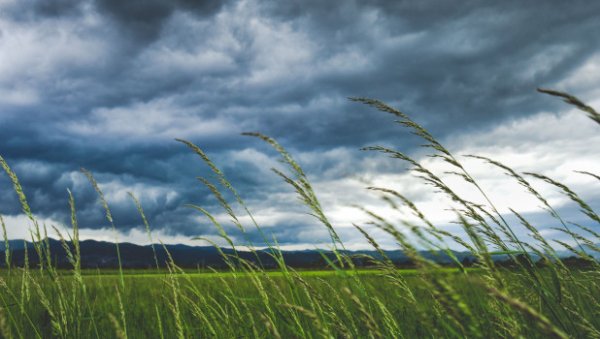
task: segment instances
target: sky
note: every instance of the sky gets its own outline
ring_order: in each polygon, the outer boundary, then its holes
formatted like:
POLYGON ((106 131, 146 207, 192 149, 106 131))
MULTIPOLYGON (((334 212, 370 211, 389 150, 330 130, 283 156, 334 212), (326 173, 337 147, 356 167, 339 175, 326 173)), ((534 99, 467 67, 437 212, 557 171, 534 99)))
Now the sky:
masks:
MULTIPOLYGON (((284 183, 270 168, 286 169, 273 149, 257 139, 240 135, 244 132, 260 132, 272 137, 285 147, 305 170, 326 213, 349 248, 366 248, 366 242, 351 224, 362 225, 387 247, 394 248, 393 241, 367 223, 369 219, 356 204, 395 220, 416 220, 404 207, 394 210, 367 186, 393 187, 416 203, 433 222, 450 231, 458 233, 451 202, 414 177, 404 162, 359 149, 377 144, 392 147, 413 156, 474 202, 483 201, 470 186, 443 172, 448 168, 428 156, 420 141, 396 123, 393 116, 347 99, 351 97, 373 97, 400 109, 430 131, 461 160, 506 216, 513 207, 542 229, 544 235, 561 237, 539 203, 498 169, 462 155, 475 154, 496 158, 518 171, 539 172, 569 185, 595 209, 600 210, 600 182, 573 170, 600 173, 600 126, 561 100, 535 92, 539 86, 569 92, 594 107, 600 107, 600 1, 525 1, 332 1, 46 0, 0 0, 0 154, 18 175, 35 216, 46 225, 68 230, 70 220, 67 189, 74 193, 82 239, 115 240, 93 187, 79 170, 84 167, 94 174, 111 208, 120 241, 149 243, 140 217, 127 191, 137 195, 146 213, 155 239, 170 243, 207 244, 191 238, 204 237, 220 242, 216 226, 187 204, 199 205, 211 212, 238 243, 248 239, 260 243, 260 236, 241 208, 233 204, 248 232, 242 237, 199 176, 216 182, 203 160, 174 138, 187 139, 202 148, 232 183, 267 234, 289 249, 327 247, 328 233, 299 201, 292 187, 284 183)), ((4 216, 11 239, 28 237, 28 225, 7 175, 0 175, 0 214, 4 216)), ((532 183, 566 219, 596 228, 558 190, 532 178, 532 183)))

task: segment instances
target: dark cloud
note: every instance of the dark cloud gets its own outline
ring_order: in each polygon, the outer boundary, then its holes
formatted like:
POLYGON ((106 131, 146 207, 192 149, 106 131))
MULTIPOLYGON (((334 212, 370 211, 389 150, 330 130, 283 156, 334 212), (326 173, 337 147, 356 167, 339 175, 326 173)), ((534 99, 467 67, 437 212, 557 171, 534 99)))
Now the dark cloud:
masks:
POLYGON ((81 5, 86 1, 68 0, 23 0, 25 1, 13 2, 9 2, 4 5, 3 12, 10 15, 10 19, 17 20, 27 21, 38 20, 41 18, 51 18, 51 19, 75 15, 80 14, 81 5))
POLYGON ((78 13, 79 7, 81 2, 76 0, 51 0, 49 1, 34 1, 33 7, 35 12, 42 16, 56 17, 74 14, 78 13))
POLYGON ((189 0, 178 0, 174 1, 164 0, 152 0, 150 1, 144 0, 122 1, 116 0, 97 0, 96 4, 99 10, 111 17, 125 32, 132 34, 134 39, 140 42, 150 42, 156 39, 162 28, 163 22, 175 11, 185 11, 201 17, 206 17, 214 15, 227 2, 216 0, 197 1, 189 0))
MULTIPOLYGON (((18 172, 35 212, 68 223, 66 188, 72 189, 77 198, 81 223, 92 229, 107 226, 95 194, 78 173, 80 167, 91 169, 117 202, 112 204, 118 227, 125 230, 141 225, 133 204, 116 193, 137 187, 147 211, 152 224, 170 234, 213 234, 209 225, 199 223, 192 211, 181 206, 192 202, 218 210, 217 203, 194 177, 211 177, 210 171, 187 147, 172 140, 177 137, 188 138, 206 149, 247 199, 259 208, 274 202, 268 198, 285 187, 265 167, 266 159, 252 164, 253 153, 242 153, 246 148, 275 156, 262 142, 238 135, 244 131, 259 131, 277 138, 295 154, 322 153, 337 149, 357 151, 306 162, 307 171, 317 178, 356 174, 369 166, 353 166, 366 156, 357 150, 361 146, 382 143, 413 151, 419 143, 393 123, 393 118, 346 99, 352 95, 379 98, 404 110, 442 139, 457 133, 484 129, 512 118, 564 107, 558 102, 534 93, 537 86, 556 86, 600 50, 594 42, 600 30, 600 3, 552 1, 541 3, 479 1, 459 4, 442 1, 350 1, 345 3, 322 1, 128 1, 100 0, 89 2, 59 0, 14 2, 3 7, 0 41, 5 52, 0 69, 0 152, 18 172)), ((0 178, 0 213, 15 215, 21 210, 6 178, 0 178)), ((303 241, 300 222, 293 227, 273 228, 283 242, 303 241)), ((574 86, 561 89, 587 92, 589 88, 574 86)), ((400 170, 387 164, 384 171, 400 170)))

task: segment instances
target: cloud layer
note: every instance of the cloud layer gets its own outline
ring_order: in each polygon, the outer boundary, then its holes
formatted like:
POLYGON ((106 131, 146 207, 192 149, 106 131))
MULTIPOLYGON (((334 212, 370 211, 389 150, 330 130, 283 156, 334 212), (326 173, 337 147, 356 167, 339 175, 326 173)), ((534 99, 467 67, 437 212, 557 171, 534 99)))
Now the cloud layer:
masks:
MULTIPOLYGON (((383 203, 375 195, 364 192, 369 183, 400 188, 443 223, 448 223, 442 202, 403 171, 404 165, 375 154, 360 152, 359 147, 376 144, 392 145, 420 158, 419 141, 393 123, 393 118, 346 99, 355 96, 379 98, 407 112, 458 153, 489 154, 521 170, 540 171, 574 185, 598 206, 599 198, 589 180, 572 174, 573 168, 599 173, 598 128, 558 100, 534 93, 537 86, 568 91, 599 107, 600 49, 594 42, 600 31, 600 4, 572 3, 473 2, 459 5, 430 0, 411 4, 401 1, 296 2, 234 1, 136 1, 0 0, 0 152, 20 177, 35 214, 54 223, 68 223, 67 188, 74 192, 81 222, 93 235, 107 226, 95 193, 78 169, 83 166, 93 172, 109 200, 118 227, 126 236, 142 230, 141 220, 126 192, 131 191, 139 197, 154 229, 170 239, 188 239, 193 236, 214 236, 216 228, 184 204, 204 205, 229 227, 234 229, 208 190, 195 177, 210 177, 210 171, 199 158, 174 138, 188 139, 205 149, 247 201, 259 221, 284 244, 302 247, 326 243, 327 234, 307 216, 290 189, 268 170, 280 166, 275 153, 258 141, 238 135, 245 131, 258 131, 276 138, 295 155, 313 181, 327 211, 353 246, 363 243, 349 224, 364 217, 348 206, 357 203, 375 208, 383 203)), ((0 212, 21 226, 20 207, 6 176, 0 178, 0 212)), ((493 191, 508 194, 501 174, 479 164, 471 164, 493 191)), ((535 203, 500 196, 535 217, 535 203)), ((558 195, 552 200, 569 215, 576 210, 558 195)))

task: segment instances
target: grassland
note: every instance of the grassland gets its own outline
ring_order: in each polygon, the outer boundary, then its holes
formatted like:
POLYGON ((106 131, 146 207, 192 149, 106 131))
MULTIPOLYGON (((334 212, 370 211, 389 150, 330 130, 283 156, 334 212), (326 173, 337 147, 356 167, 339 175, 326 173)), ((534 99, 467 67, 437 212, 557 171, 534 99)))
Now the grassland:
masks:
MULTIPOLYGON (((406 205, 422 223, 418 225, 404 221, 394 222, 365 209, 372 218, 372 224, 390 235, 415 265, 415 270, 399 270, 388 258, 375 239, 357 224, 357 229, 380 255, 375 267, 367 270, 359 268, 344 253, 344 245, 322 207, 301 167, 275 140, 257 133, 249 134, 265 141, 279 152, 288 172, 273 170, 293 188, 305 205, 329 232, 336 259, 329 259, 329 271, 297 271, 287 266, 276 244, 271 245, 271 254, 279 264, 279 270, 265 270, 258 264, 233 255, 221 253, 230 267, 228 272, 197 272, 181 269, 170 259, 166 270, 126 271, 120 268, 99 273, 81 269, 77 215, 74 198, 69 191, 72 230, 63 243, 73 269, 66 271, 54 268, 45 237, 47 230, 36 221, 16 175, 1 157, 0 163, 12 182, 25 214, 30 220, 35 250, 41 264, 37 267, 13 267, 9 254, 5 256, 6 269, 0 275, 0 333, 6 338, 105 338, 194 338, 198 337, 241 338, 388 338, 445 337, 600 338, 600 266, 592 254, 598 252, 600 218, 593 208, 565 185, 539 173, 518 173, 493 159, 471 156, 501 169, 536 198, 562 227, 561 231, 570 241, 546 239, 537 228, 517 212, 513 212, 518 224, 509 223, 470 174, 453 155, 426 130, 403 113, 378 101, 367 99, 354 99, 395 116, 403 127, 422 138, 433 155, 452 166, 455 172, 488 200, 486 205, 473 204, 456 193, 437 175, 401 151, 378 146, 367 148, 407 163, 424 183, 432 185, 459 205, 455 218, 467 237, 461 238, 435 225, 409 200, 399 192, 380 187, 371 188, 383 194, 390 206, 406 205), (528 183, 531 179, 542 180, 562 191, 589 220, 586 224, 570 224, 528 183), (477 258, 474 269, 467 269, 458 259, 450 270, 420 255, 422 248, 451 253, 447 242, 457 243, 477 258), (558 243, 587 265, 583 268, 574 268, 559 260, 555 247, 558 243), (507 255, 512 263, 512 268, 501 268, 491 257, 499 253, 507 255), (528 230, 533 241, 525 242, 516 236, 516 228, 528 230)), ((203 181, 239 228, 245 229, 219 190, 228 191, 236 204, 252 215, 239 195, 219 169, 197 145, 181 140, 206 162, 217 179, 203 181)), ((600 114, 574 97, 560 92, 542 90, 549 94, 561 97, 587 113, 594 123, 600 123, 600 114)), ((235 244, 219 223, 201 206, 192 206, 214 223, 224 241, 234 248, 235 244)), ((99 186, 89 172, 85 172, 99 195, 109 223, 114 226, 111 212, 99 186)), ((138 206, 142 219, 146 222, 142 206, 138 206)), ((582 172, 587 175, 600 180, 595 173, 582 172)), ((255 223, 249 227, 261 228, 255 223)))
MULTIPOLYGON (((96 337, 96 329, 101 337, 114 335, 116 325, 131 338, 171 337, 181 331, 184 337, 270 337, 279 335, 283 338, 337 336, 358 337, 402 337, 461 336, 469 329, 484 337, 509 336, 515 329, 507 329, 499 333, 497 311, 490 307, 490 300, 479 273, 464 274, 447 272, 436 274, 449 286, 453 286, 455 302, 461 299, 471 314, 442 314, 436 296, 423 281, 432 277, 421 276, 415 272, 398 272, 416 300, 412 301, 394 279, 373 271, 362 271, 359 275, 312 271, 298 274, 248 274, 220 273, 213 275, 205 273, 172 276, 160 274, 125 274, 125 288, 119 291, 120 279, 118 275, 87 275, 83 280, 86 287, 85 298, 65 289, 78 284, 71 275, 59 279, 65 290, 61 291, 54 279, 34 273, 32 277, 40 286, 32 285, 29 299, 25 298, 24 309, 19 311, 19 298, 12 300, 6 296, 7 310, 15 316, 11 331, 14 335, 29 338, 52 333, 52 315, 45 308, 39 294, 45 295, 48 303, 59 311, 60 294, 65 292, 65 314, 53 313, 57 320, 65 317, 61 326, 67 337, 96 337), (460 323, 455 323, 454 316, 461 317, 460 323), (69 303, 74 299, 78 300, 76 304, 69 303), (27 316, 18 316, 23 311, 27 316)), ((530 304, 537 305, 541 302, 538 296, 528 295, 524 279, 514 272, 504 272, 504 276, 514 294, 530 304)), ((538 326, 535 319, 511 310, 512 319, 520 325, 520 333, 526 337, 540 337, 546 335, 538 326)), ((589 288, 594 286, 585 279, 594 279, 589 273, 578 272, 578 282, 589 288)), ((21 290, 23 280, 12 279, 8 287, 14 290, 21 290)), ((590 303, 586 311, 593 313, 594 307, 590 303)), ((593 327, 600 325, 595 319, 591 319, 593 327)), ((578 297, 586 297, 582 290, 578 297)), ((600 292, 596 291, 595 298, 600 297, 600 292)), ((571 333, 578 333, 574 327, 571 333)))

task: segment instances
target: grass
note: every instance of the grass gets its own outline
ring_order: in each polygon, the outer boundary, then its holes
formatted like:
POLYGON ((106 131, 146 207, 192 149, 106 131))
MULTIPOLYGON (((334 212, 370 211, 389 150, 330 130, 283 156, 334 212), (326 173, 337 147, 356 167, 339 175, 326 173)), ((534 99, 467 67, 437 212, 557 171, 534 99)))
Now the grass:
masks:
MULTIPOLYGON (((353 276, 354 275, 364 275, 383 276, 382 272, 378 269, 362 268, 345 271, 342 273, 335 270, 313 269, 295 269, 296 273, 302 276, 314 276, 327 277, 343 275, 353 276)), ((226 278, 231 277, 241 278, 250 276, 247 272, 216 271, 207 269, 181 269, 180 273, 174 273, 195 278, 218 278, 222 277, 226 278)), ((124 269, 122 275, 124 279, 142 277, 149 277, 158 278, 168 276, 172 274, 169 270, 165 269, 154 270, 148 269, 124 269)), ((105 269, 94 270, 89 269, 80 271, 83 278, 112 277, 120 277, 121 273, 117 270, 105 269)), ((462 271, 457 268, 451 267, 443 267, 434 271, 439 274, 448 274, 461 273, 462 271)), ((286 275, 280 270, 270 269, 265 269, 260 272, 270 277, 278 277, 286 275)), ((404 276, 415 275, 421 271, 415 269, 402 268, 397 271, 404 276)), ((74 273, 69 270, 57 270, 57 274, 63 276, 70 276, 74 273)), ((470 272, 476 273, 478 268, 467 268, 466 270, 470 272)), ((0 274, 0 277, 6 278, 6 272, 4 276, 0 274)))
MULTIPOLYGON (((0 333, 7 338, 97 338, 106 337, 131 338, 251 337, 266 338, 334 338, 495 337, 556 338, 579 337, 600 338, 600 265, 591 254, 598 252, 599 235, 596 231, 600 219, 592 207, 567 186, 540 173, 519 173, 492 159, 471 155, 475 159, 487 162, 504 172, 540 202, 561 227, 556 229, 571 240, 561 241, 544 238, 538 228, 517 212, 510 218, 500 213, 487 193, 454 155, 421 126, 403 113, 376 100, 356 98, 352 99, 393 115, 400 125, 421 138, 433 155, 453 168, 452 173, 460 177, 485 199, 486 205, 477 205, 463 198, 449 187, 438 175, 400 150, 377 146, 369 147, 364 150, 379 152, 406 163, 423 183, 433 186, 457 204, 456 221, 468 237, 459 237, 434 224, 403 194, 384 187, 371 187, 393 208, 408 207, 422 222, 392 221, 358 205, 372 220, 370 224, 388 234, 415 264, 415 270, 397 269, 363 225, 354 225, 381 257, 373 269, 358 268, 344 252, 345 246, 321 205, 304 171, 288 152, 273 139, 258 133, 246 133, 271 145, 280 155, 286 170, 274 169, 274 173, 291 186, 313 215, 329 232, 335 259, 326 258, 331 269, 326 271, 299 271, 287 266, 277 244, 258 225, 240 195, 202 149, 186 140, 179 140, 203 159, 214 175, 214 180, 200 179, 243 234, 249 227, 257 229, 279 266, 278 270, 269 270, 235 255, 222 254, 229 267, 228 271, 183 270, 171 259, 162 270, 154 254, 157 270, 125 270, 120 266, 114 270, 97 271, 81 269, 76 206, 73 196, 69 191, 72 231, 66 235, 54 230, 62 241, 73 269, 66 271, 53 268, 46 227, 40 225, 31 210, 17 176, 0 156, 0 164, 12 182, 24 213, 29 218, 34 249, 41 265, 13 267, 8 249, 5 256, 6 269, 0 274, 0 333), (579 207, 589 221, 584 225, 571 223, 563 218, 528 180, 540 180, 557 188, 579 207), (454 268, 445 268, 419 254, 422 249, 444 251, 453 258, 448 243, 458 244, 478 258, 474 268, 466 268, 456 257, 454 268), (556 249, 558 243, 588 265, 584 268, 574 268, 559 260, 556 249), (492 254, 506 254, 513 263, 511 268, 502 267, 492 260, 492 254), (231 204, 240 206, 250 217, 251 225, 242 225, 231 204), (515 235, 526 229, 533 240, 526 242, 515 235), (535 262, 533 254, 542 259, 544 265, 535 262), (225 196, 233 196, 232 203, 225 196)), ((210 212, 199 206, 190 206, 212 222, 225 242, 234 249, 238 246, 255 250, 251 243, 236 244, 210 212)), ((571 95, 549 90, 539 91, 561 97, 585 112, 596 123, 600 123, 597 112, 571 95)), ((109 206, 91 173, 84 171, 97 193, 111 228, 116 229, 109 206)), ((137 198, 131 195, 151 240, 151 229, 137 198)), ((583 171, 579 174, 600 179, 596 174, 583 171)), ((120 258, 118 241, 115 250, 120 258)))

